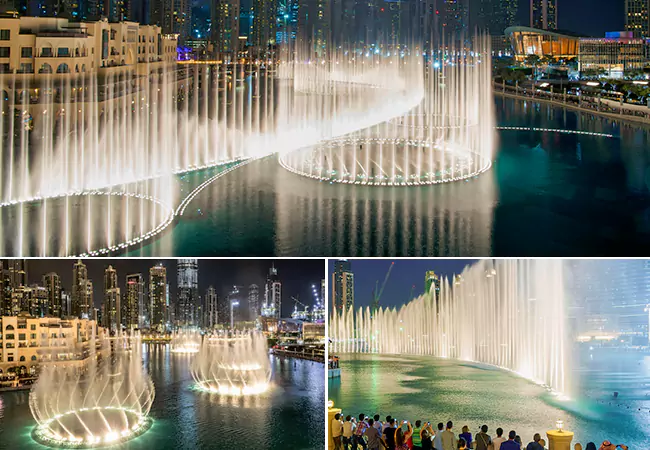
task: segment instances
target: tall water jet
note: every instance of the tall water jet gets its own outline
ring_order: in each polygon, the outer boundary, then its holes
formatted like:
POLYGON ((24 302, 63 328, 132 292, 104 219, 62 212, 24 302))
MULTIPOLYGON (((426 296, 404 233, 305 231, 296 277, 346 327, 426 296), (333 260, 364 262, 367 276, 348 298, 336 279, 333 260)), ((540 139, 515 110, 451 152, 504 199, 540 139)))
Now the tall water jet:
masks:
POLYGON ((191 372, 198 388, 208 392, 226 396, 237 396, 258 395, 268 390, 270 386, 271 370, 266 339, 261 333, 253 332, 234 332, 230 334, 205 337, 200 350, 192 362, 191 372))
POLYGON ((200 349, 202 337, 199 331, 176 331, 172 334, 171 345, 171 353, 198 353, 200 349))
MULTIPOLYGON (((491 73, 490 46, 486 36, 476 35, 474 49, 446 47, 428 54, 406 54, 403 50, 376 54, 353 52, 345 57, 345 64, 340 66, 337 60, 330 73, 330 83, 334 85, 343 82, 377 91, 365 100, 367 125, 361 129, 357 126, 363 122, 357 116, 343 121, 355 125, 349 128, 342 125, 336 129, 347 133, 331 133, 332 139, 282 155, 281 162, 284 167, 296 173, 323 181, 376 186, 407 186, 433 184, 463 180, 477 175, 491 168, 494 140, 494 120, 491 73), (367 70, 371 66, 378 70, 367 70)), ((307 84, 312 89, 323 88, 325 76, 313 68, 304 77, 321 82, 307 84)))
POLYGON ((442 280, 439 293, 434 289, 399 308, 363 308, 333 314, 330 321, 331 351, 338 353, 367 353, 424 355, 470 361, 496 366, 516 373, 546 387, 549 391, 566 396, 571 394, 569 362, 569 339, 566 316, 562 261, 556 260, 483 260, 467 268, 455 278, 442 280))
POLYGON ((88 354, 86 366, 82 367, 64 362, 45 363, 41 373, 29 396, 30 409, 34 418, 38 424, 33 433, 34 438, 43 445, 86 448, 112 445, 129 440, 146 432, 152 423, 148 416, 154 397, 154 384, 142 365, 142 346, 139 336, 130 338, 125 337, 92 339, 78 350, 88 354))

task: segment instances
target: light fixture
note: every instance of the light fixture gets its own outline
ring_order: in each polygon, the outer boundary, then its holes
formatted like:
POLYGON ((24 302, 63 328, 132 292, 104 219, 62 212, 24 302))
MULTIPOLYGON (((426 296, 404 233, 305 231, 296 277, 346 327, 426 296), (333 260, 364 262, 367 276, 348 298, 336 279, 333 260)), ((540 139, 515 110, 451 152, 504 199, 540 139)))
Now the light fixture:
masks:
POLYGON ((563 426, 563 421, 560 419, 559 418, 556 422, 556 426, 558 431, 560 432, 564 431, 562 430, 563 426))
POLYGON ((327 404, 330 409, 334 407, 334 402, 332 400, 328 400, 328 403, 327 404))

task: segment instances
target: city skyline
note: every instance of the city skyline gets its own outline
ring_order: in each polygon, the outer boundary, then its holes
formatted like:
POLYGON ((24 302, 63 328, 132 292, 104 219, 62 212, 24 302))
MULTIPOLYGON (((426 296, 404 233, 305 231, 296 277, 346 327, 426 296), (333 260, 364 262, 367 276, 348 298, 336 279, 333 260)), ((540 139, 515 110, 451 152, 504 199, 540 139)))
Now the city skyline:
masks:
MULTIPOLYGON (((248 287, 253 284, 264 287, 269 268, 275 264, 282 287, 282 317, 290 317, 294 304, 290 297, 297 296, 303 303, 310 304, 314 301, 312 294, 312 285, 319 286, 324 275, 324 260, 311 259, 298 262, 290 260, 207 260, 198 259, 198 295, 203 299, 209 287, 213 285, 219 298, 226 298, 233 286, 244 286, 245 297, 248 297, 248 287)), ((160 263, 166 268, 170 299, 177 303, 179 290, 177 276, 177 259, 147 259, 137 258, 133 259, 82 259, 88 273, 87 278, 92 281, 93 293, 93 307, 101 310, 104 294, 104 282, 105 270, 110 264, 117 273, 117 286, 121 292, 122 301, 126 300, 127 286, 126 281, 127 275, 142 274, 147 292, 149 285, 149 269, 160 263)), ((54 260, 28 259, 26 263, 27 285, 42 284, 44 275, 53 272, 59 275, 61 286, 68 295, 72 294, 73 267, 77 259, 58 259, 54 260)), ((261 305, 264 300, 264 294, 261 290, 259 300, 261 305)))

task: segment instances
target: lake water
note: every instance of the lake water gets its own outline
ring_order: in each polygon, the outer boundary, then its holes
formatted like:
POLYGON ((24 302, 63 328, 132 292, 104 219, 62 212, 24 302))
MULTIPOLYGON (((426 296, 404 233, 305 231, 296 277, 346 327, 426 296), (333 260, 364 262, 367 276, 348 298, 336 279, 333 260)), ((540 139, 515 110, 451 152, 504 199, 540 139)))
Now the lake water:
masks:
POLYGON ((573 443, 594 441, 598 447, 606 438, 617 444, 623 443, 636 450, 650 449, 650 355, 609 351, 586 351, 573 371, 579 386, 570 401, 558 401, 540 386, 502 370, 430 357, 361 355, 341 355, 342 376, 338 379, 330 379, 328 395, 345 415, 380 414, 382 421, 388 415, 413 422, 418 419, 436 424, 453 420, 457 434, 464 425, 468 425, 473 435, 486 423, 490 434, 494 436, 497 427, 502 427, 506 434, 513 428, 526 444, 531 441, 534 433, 538 432, 544 436, 547 430, 553 429, 557 420, 562 418, 565 429, 575 432, 573 443), (618 399, 613 398, 613 391, 619 391, 618 399))
MULTIPOLYGON (((293 449, 298 450, 324 449, 324 364, 297 359, 271 357, 273 388, 263 396, 229 400, 192 389, 193 380, 189 371, 190 355, 169 353, 169 346, 151 344, 144 353, 144 359, 155 384, 155 398, 150 415, 153 419, 153 427, 143 435, 116 448, 135 450, 154 449, 209 448, 219 449, 258 448, 281 450, 293 449)), ((45 449, 30 437, 35 423, 30 412, 28 400, 29 391, 0 393, 0 449, 45 449)))

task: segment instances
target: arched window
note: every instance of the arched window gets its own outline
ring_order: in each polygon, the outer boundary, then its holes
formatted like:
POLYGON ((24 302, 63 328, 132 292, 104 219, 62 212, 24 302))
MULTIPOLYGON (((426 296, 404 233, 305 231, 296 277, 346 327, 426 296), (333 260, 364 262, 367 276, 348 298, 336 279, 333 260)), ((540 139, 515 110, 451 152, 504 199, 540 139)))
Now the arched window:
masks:
POLYGON ((31 360, 31 361, 35 361, 37 360, 37 356, 36 355, 32 355, 31 360))
POLYGON ((75 66, 75 73, 79 73, 79 67, 77 63, 75 66))
POLYGON ((39 70, 39 73, 52 73, 52 68, 50 64, 44 63, 39 70))
POLYGON ((82 66, 81 70, 84 74, 86 70, 86 68, 85 64, 82 64, 82 66))
POLYGON ((10 325, 7 325, 5 329, 8 330, 14 330, 14 327, 13 326, 9 324, 10 325))
POLYGON ((24 356, 20 356, 20 362, 24 362, 25 360, 25 356, 23 355, 24 356))
POLYGON ((70 72, 69 67, 66 63, 61 63, 57 68, 57 73, 68 73, 70 72))

